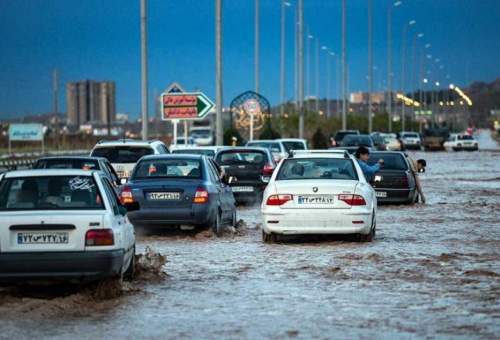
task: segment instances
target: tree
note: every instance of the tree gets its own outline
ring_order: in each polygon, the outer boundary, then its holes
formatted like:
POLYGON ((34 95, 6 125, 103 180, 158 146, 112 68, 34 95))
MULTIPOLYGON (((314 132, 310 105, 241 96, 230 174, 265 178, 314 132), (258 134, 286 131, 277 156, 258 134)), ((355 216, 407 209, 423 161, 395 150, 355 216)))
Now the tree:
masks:
POLYGON ((271 119, 267 119, 262 131, 259 136, 260 139, 276 139, 281 138, 281 135, 277 131, 273 129, 271 122, 271 119))
POLYGON ((320 127, 319 129, 319 126, 313 135, 312 138, 313 149, 327 149, 328 147, 328 139, 323 133, 320 127))

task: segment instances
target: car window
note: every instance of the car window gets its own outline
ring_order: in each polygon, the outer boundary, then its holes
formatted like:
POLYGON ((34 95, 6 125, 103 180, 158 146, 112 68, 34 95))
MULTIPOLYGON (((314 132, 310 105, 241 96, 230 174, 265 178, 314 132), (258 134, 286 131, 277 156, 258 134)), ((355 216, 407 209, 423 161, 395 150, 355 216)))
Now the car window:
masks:
POLYGON ((103 157, 107 159, 112 163, 136 163, 140 158, 144 156, 153 154, 154 152, 152 148, 148 146, 104 146, 102 147, 98 147, 93 150, 92 156, 97 157, 103 157))
POLYGON ((199 160, 169 159, 148 159, 139 162, 136 167, 132 176, 133 179, 160 178, 176 178, 197 179, 201 178, 202 173, 201 168, 201 164, 199 160))
POLYGON ((352 180, 357 180, 358 178, 355 168, 351 159, 323 158, 310 158, 306 159, 286 159, 282 165, 278 174, 276 180, 293 180, 316 179, 329 179, 352 180))
POLYGON ((172 151, 172 153, 177 154, 192 154, 205 155, 210 157, 214 157, 215 153, 213 150, 207 149, 198 149, 192 148, 194 149, 176 149, 172 151))
POLYGON ((0 211, 31 210, 85 210, 104 209, 101 195, 93 177, 91 176, 43 176, 39 177, 31 177, 9 178, 3 179, 0 183, 0 211))
POLYGON ((369 165, 373 165, 377 163, 380 159, 384 159, 384 164, 382 169, 389 170, 408 170, 408 165, 403 155, 395 153, 371 153, 368 162, 369 165))
POLYGON ((158 148, 160 152, 161 153, 168 154, 169 152, 168 148, 165 145, 161 144, 160 144, 158 148))
POLYGON ((72 159, 42 159, 37 162, 34 167, 36 169, 73 169, 94 170, 99 170, 99 166, 96 160, 72 159))
POLYGON ((112 182, 114 183, 118 183, 118 179, 119 179, 118 175, 112 166, 108 161, 104 161, 106 162, 104 164, 108 171, 111 177, 112 182))
POLYGON ((342 141, 342 146, 373 146, 373 142, 371 138, 368 136, 350 135, 346 135, 342 141))
POLYGON ((220 177, 218 171, 217 171, 212 163, 213 162, 208 161, 208 169, 209 175, 211 179, 214 183, 220 183, 220 177))
POLYGON ((289 152, 292 150, 305 150, 305 147, 303 142, 295 141, 283 141, 282 143, 288 153, 289 152))
POLYGON ((474 139, 473 136, 467 135, 459 135, 458 138, 458 140, 472 140, 474 139))
POLYGON ((115 215, 119 215, 120 213, 119 208, 120 204, 117 197, 115 192, 112 186, 107 178, 102 178, 101 176, 104 188, 108 197, 113 211, 115 215))
POLYGON ((248 145, 247 146, 259 147, 266 148, 270 150, 275 153, 280 153, 281 151, 280 144, 276 142, 250 142, 246 144, 248 145))
POLYGON ((267 154, 262 151, 244 151, 230 150, 232 151, 227 151, 220 153, 217 158, 217 161, 219 165, 246 164, 263 166, 268 160, 267 154))

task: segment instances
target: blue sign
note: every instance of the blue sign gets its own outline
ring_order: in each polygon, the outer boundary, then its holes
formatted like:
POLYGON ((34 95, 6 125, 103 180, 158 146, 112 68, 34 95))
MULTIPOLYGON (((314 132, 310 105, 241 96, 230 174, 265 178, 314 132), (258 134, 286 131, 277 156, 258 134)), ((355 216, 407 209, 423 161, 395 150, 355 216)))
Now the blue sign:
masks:
POLYGON ((9 141, 43 141, 43 128, 42 124, 38 124, 32 123, 34 124, 10 124, 9 129, 9 141))

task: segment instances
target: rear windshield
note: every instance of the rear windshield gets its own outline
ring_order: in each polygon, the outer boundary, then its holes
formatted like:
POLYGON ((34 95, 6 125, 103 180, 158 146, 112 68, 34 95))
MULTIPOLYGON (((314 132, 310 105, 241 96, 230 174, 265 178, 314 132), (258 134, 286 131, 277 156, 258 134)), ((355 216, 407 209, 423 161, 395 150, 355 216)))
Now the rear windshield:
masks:
POLYGON ((282 143, 284 146, 287 152, 289 152, 292 150, 305 150, 305 147, 303 142, 295 141, 283 141, 282 143))
POLYGON ((170 178, 176 178, 197 179, 201 178, 201 166, 200 161, 196 160, 168 159, 152 159, 150 160, 143 160, 137 164, 132 177, 134 179, 170 178))
POLYGON ((335 139, 338 141, 342 141, 346 136, 351 135, 357 135, 358 133, 354 131, 340 131, 342 132, 337 132, 335 135, 335 139))
POLYGON ((419 135, 415 133, 405 133, 404 132, 403 137, 408 138, 419 138, 419 135))
POLYGON ((94 170, 99 170, 99 166, 96 160, 69 159, 42 159, 37 162, 34 167, 36 169, 73 169, 94 170))
POLYGON ((375 145, 380 145, 385 143, 384 138, 380 137, 382 136, 376 135, 371 137, 373 138, 372 139, 375 145))
POLYGON ((112 147, 98 147, 93 151, 91 156, 98 157, 104 157, 108 159, 111 163, 136 163, 142 156, 150 155, 154 153, 153 149, 150 147, 128 146, 114 146, 112 147))
POLYGON ((45 176, 41 177, 32 177, 10 178, 5 179, 0 182, 0 211, 31 210, 85 210, 104 209, 102 199, 93 177, 89 176, 45 176))
POLYGON ((213 158, 215 154, 216 153, 212 150, 208 149, 176 149, 172 151, 172 153, 177 154, 188 154, 205 155, 213 158))
POLYGON ((408 165, 403 155, 399 154, 391 154, 375 153, 371 153, 368 162, 369 165, 373 165, 377 163, 380 159, 384 159, 384 164, 382 170, 386 169, 387 170, 408 170, 408 165))
POLYGON ((234 150, 236 151, 226 151, 219 154, 217 158, 217 163, 220 165, 233 165, 237 164, 244 165, 246 164, 263 166, 267 161, 267 157, 265 153, 260 151, 240 151, 234 150))
POLYGON ((315 179, 333 179, 354 180, 358 179, 352 160, 348 159, 326 158, 313 158, 309 159, 286 159, 281 167, 276 180, 292 180, 315 179))
POLYGON ((195 130, 191 131, 191 136, 210 136, 212 132, 210 129, 198 129, 200 130, 195 130))
POLYGON ((467 135, 458 135, 458 138, 456 139, 461 140, 472 140, 474 139, 473 136, 467 135))
POLYGON ((281 152, 280 146, 279 143, 273 142, 251 142, 247 143, 247 146, 260 147, 265 148, 271 150, 271 152, 277 153, 281 152))
POLYGON ((372 139, 370 137, 366 136, 352 135, 348 135, 347 137, 346 135, 342 141, 342 146, 369 146, 369 147, 373 145, 372 139))

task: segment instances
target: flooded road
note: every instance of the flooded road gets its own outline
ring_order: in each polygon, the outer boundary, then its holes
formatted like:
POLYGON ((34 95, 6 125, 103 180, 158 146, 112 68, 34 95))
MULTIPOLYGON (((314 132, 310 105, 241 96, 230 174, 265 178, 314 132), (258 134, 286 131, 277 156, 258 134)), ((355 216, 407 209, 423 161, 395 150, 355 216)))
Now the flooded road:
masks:
POLYGON ((239 217, 246 223, 235 232, 228 232, 219 239, 204 231, 196 235, 183 233, 141 236, 138 241, 138 252, 144 252, 147 246, 167 256, 167 262, 163 267, 167 276, 128 283, 121 297, 103 300, 84 291, 56 296, 25 296, 0 291, 0 337, 28 338, 32 337, 125 338, 282 338, 425 337, 500 338, 500 152, 458 153, 413 153, 413 156, 427 159, 428 171, 421 176, 428 205, 379 207, 376 240, 371 243, 357 243, 347 239, 301 239, 272 245, 262 244, 259 226, 261 219, 258 207, 239 207, 239 217))

